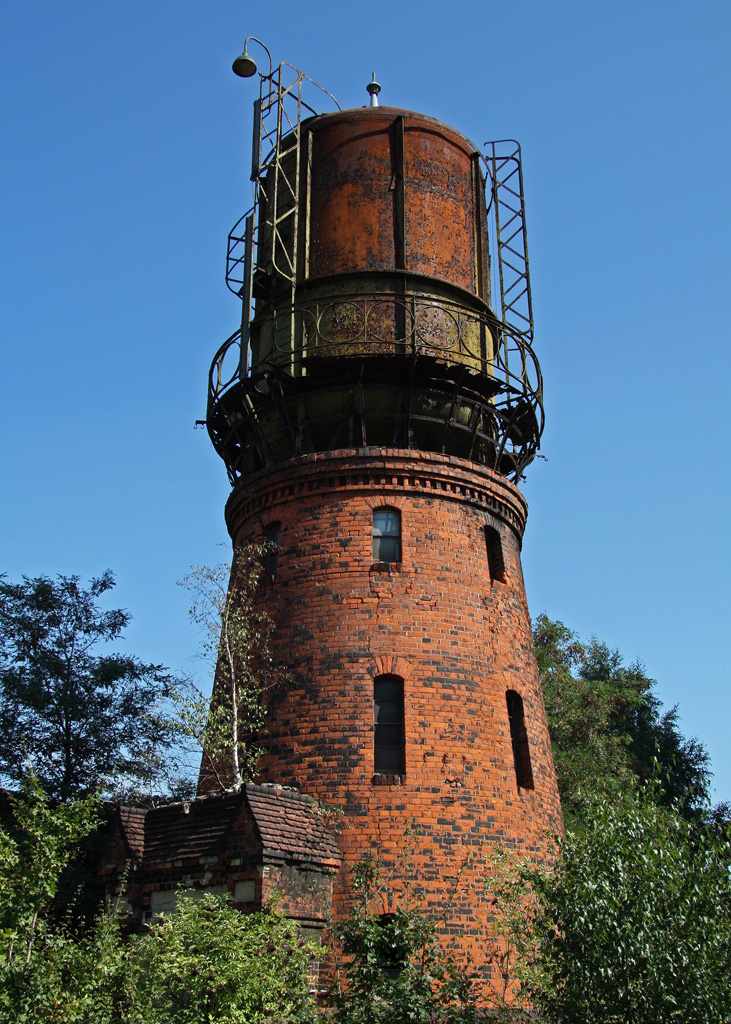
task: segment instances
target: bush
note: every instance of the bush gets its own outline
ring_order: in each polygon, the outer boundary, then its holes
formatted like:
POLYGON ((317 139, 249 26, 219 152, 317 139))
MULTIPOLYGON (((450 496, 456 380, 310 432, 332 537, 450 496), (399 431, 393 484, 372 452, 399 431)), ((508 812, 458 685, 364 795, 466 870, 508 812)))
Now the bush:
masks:
POLYGON ((309 962, 317 949, 298 939, 295 925, 271 909, 245 915, 229 906, 225 897, 184 892, 179 895, 175 913, 154 923, 148 934, 135 940, 130 951, 134 1005, 129 1015, 130 1024, 260 1024, 271 1021, 281 1024, 301 1024, 314 1020, 314 1004, 309 985, 309 962))

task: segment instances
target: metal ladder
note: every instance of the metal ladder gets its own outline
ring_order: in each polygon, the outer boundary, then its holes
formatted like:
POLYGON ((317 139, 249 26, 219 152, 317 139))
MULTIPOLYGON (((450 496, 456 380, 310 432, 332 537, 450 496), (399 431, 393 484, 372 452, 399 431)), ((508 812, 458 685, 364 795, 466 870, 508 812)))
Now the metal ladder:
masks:
POLYGON ((526 346, 532 351, 534 328, 525 215, 521 151, 519 143, 514 140, 499 140, 485 143, 487 176, 486 181, 488 224, 494 233, 497 252, 496 267, 491 268, 497 275, 501 304, 501 319, 508 330, 501 331, 500 344, 502 364, 508 385, 511 377, 535 386, 535 382, 530 380, 533 363, 528 357, 526 346))
POLYGON ((292 65, 282 62, 268 75, 260 75, 260 94, 254 105, 254 113, 251 180, 255 183, 254 205, 235 225, 228 237, 226 280, 228 287, 242 299, 241 351, 238 376, 247 377, 251 367, 249 328, 255 312, 255 288, 259 293, 268 292, 267 301, 274 302, 274 349, 279 361, 285 352, 292 356, 295 346, 295 319, 291 312, 294 305, 298 266, 299 214, 300 210, 302 123, 303 116, 317 115, 318 111, 303 98, 303 89, 313 86, 329 97, 341 109, 334 96, 292 65), (260 215, 262 207, 266 210, 265 218, 260 215))

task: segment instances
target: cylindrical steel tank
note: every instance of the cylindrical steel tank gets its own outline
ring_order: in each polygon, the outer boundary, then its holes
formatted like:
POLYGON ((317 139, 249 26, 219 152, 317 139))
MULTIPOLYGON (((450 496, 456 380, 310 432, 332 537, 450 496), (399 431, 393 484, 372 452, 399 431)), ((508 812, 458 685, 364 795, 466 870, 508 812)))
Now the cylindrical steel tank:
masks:
POLYGON ((476 148, 458 132, 426 116, 393 108, 366 108, 315 117, 303 123, 299 152, 291 140, 283 140, 280 165, 270 169, 259 209, 255 320, 252 325, 252 369, 268 363, 287 367, 294 376, 305 372, 307 359, 408 353, 424 349, 437 359, 489 375, 494 350, 494 319, 489 308, 489 282, 483 177, 476 148), (297 218, 288 215, 295 179, 298 183, 297 218))
POLYGON ((308 278, 354 272, 403 270, 442 279, 486 300, 486 278, 483 265, 484 207, 484 181, 475 147, 457 132, 426 116, 391 108, 368 109, 332 114, 315 119, 309 126, 312 141, 311 208, 310 243, 306 268, 308 278))

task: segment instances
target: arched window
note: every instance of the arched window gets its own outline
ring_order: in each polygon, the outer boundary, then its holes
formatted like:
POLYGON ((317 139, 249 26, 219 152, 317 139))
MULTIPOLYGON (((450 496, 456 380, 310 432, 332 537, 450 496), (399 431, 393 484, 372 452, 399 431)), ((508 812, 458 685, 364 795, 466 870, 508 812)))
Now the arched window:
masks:
POLYGON ((400 513, 393 509, 383 508, 373 512, 373 561, 386 563, 401 562, 401 524, 400 513))
POLYGON ((403 680, 393 675, 383 675, 374 679, 374 771, 379 774, 401 775, 405 773, 404 700, 404 691, 403 680))
POLYGON ((265 565, 266 573, 273 582, 277 569, 280 538, 280 524, 276 523, 268 526, 266 531, 265 546, 265 565))
POLYGON ((517 784, 519 788, 533 789, 534 786, 527 734, 525 726, 523 702, 521 697, 515 690, 508 690, 506 696, 512 748, 517 784))
POLYGON ((485 527, 485 532, 488 566, 490 577, 493 581, 505 582, 505 569, 502 545, 502 541, 499 531, 489 525, 485 527))

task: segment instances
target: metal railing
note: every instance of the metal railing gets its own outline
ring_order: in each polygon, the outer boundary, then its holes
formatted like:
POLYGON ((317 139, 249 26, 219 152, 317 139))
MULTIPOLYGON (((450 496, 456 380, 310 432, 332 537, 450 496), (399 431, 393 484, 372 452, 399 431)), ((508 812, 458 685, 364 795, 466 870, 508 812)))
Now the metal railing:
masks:
MULTIPOLYGON (((542 408, 542 378, 538 361, 524 334, 485 312, 479 312, 457 302, 420 295, 402 297, 385 292, 372 294, 321 296, 314 300, 302 300, 291 307, 279 308, 255 322, 254 344, 258 347, 256 365, 266 363, 283 368, 291 377, 299 376, 311 359, 421 353, 449 363, 460 364, 493 380, 498 392, 522 397, 542 408), (279 331, 277 320, 289 318, 296 327, 299 341, 294 350, 280 341, 288 332, 279 331)), ((243 352, 242 333, 239 329, 223 344, 214 358, 209 379, 209 404, 239 381, 239 367, 250 358, 243 352)))

